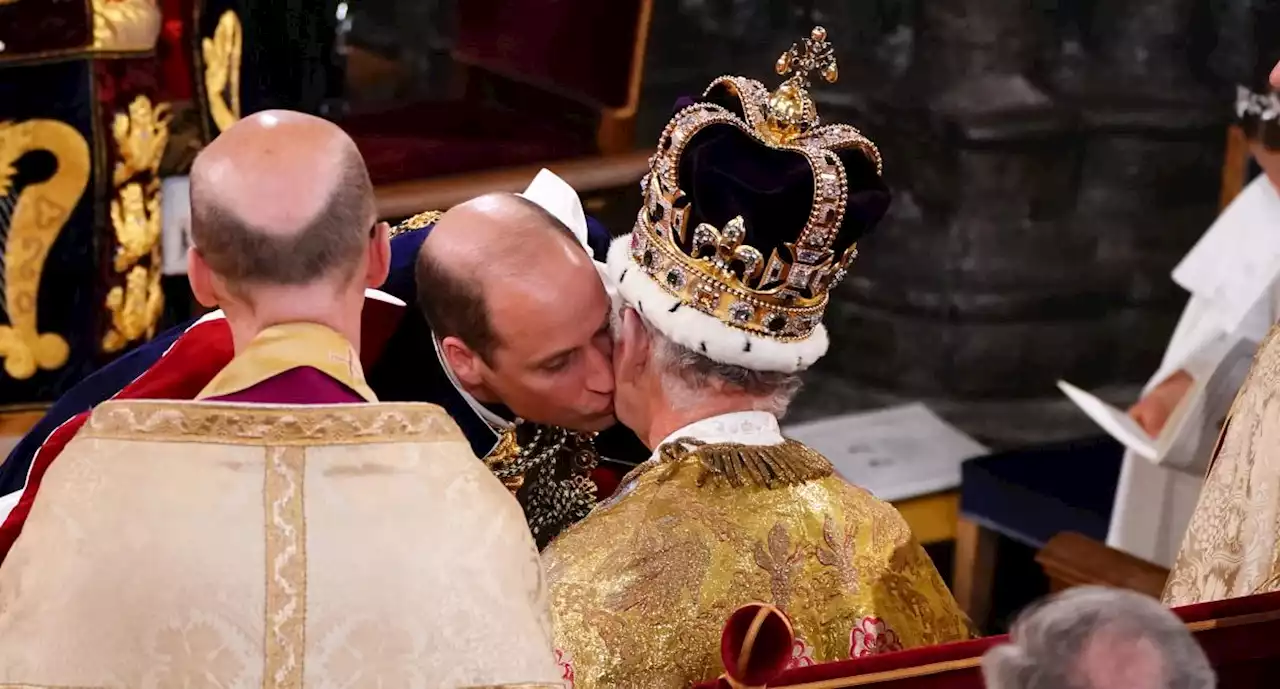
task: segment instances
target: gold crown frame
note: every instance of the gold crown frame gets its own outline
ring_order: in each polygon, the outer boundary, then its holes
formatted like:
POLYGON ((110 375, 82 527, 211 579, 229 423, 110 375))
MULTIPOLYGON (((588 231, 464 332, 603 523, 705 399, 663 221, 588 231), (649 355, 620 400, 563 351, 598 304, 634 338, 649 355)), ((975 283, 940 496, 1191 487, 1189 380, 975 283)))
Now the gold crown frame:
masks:
POLYGON ((662 289, 692 307, 738 329, 784 341, 806 339, 820 323, 832 288, 841 281, 857 253, 856 242, 837 258, 832 248, 846 213, 847 175, 836 151, 858 149, 882 171, 882 161, 877 147, 854 127, 842 124, 821 125, 809 92, 808 72, 819 71, 829 83, 838 77, 837 64, 823 28, 815 26, 809 38, 794 45, 777 60, 778 74, 794 73, 771 94, 759 81, 727 75, 710 83, 703 97, 719 86, 740 99, 744 118, 714 103, 697 103, 678 112, 661 134, 657 152, 650 160, 650 172, 642 181, 644 203, 631 238, 631 257, 662 289), (814 181, 813 202, 807 222, 794 243, 784 243, 784 252, 774 249, 767 261, 757 248, 744 244, 747 227, 742 217, 735 217, 719 229, 705 222, 694 228, 690 255, 680 247, 688 242, 689 199, 679 187, 680 158, 693 136, 711 126, 732 126, 766 147, 802 154, 812 168, 814 181))

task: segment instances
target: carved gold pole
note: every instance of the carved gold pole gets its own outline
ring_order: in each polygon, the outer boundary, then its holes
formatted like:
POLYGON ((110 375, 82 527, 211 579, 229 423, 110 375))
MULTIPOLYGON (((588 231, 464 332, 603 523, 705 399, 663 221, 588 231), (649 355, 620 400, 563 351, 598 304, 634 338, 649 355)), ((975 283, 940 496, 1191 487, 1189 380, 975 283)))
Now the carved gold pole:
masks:
POLYGON ((133 342, 153 336, 163 308, 163 295, 160 285, 161 263, 159 256, 159 242, 162 226, 160 181, 156 175, 169 137, 170 110, 167 104, 154 105, 148 97, 139 95, 131 103, 127 111, 116 115, 112 128, 119 158, 112 177, 117 196, 111 201, 110 216, 117 246, 113 262, 115 273, 124 275, 123 284, 112 287, 107 294, 105 305, 111 316, 111 324, 102 341, 103 350, 108 353, 118 352, 133 342), (143 258, 149 258, 145 265, 141 263, 143 258))

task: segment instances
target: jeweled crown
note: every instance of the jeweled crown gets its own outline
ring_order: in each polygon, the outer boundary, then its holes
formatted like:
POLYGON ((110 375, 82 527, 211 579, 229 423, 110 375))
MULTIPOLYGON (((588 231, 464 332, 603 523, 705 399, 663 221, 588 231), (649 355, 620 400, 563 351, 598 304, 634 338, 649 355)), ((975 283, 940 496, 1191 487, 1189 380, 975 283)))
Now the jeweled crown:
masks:
POLYGON ((664 129, 642 185, 645 200, 632 235, 631 258, 663 288, 686 304, 738 329, 784 341, 806 339, 820 322, 832 288, 841 281, 857 253, 856 240, 876 224, 887 208, 889 196, 881 178, 881 159, 877 147, 856 128, 842 124, 821 124, 810 91, 809 73, 818 72, 829 83, 838 79, 838 66, 824 29, 816 26, 809 37, 793 45, 777 60, 777 73, 790 76, 771 94, 759 81, 729 76, 714 80, 698 102, 679 111, 664 129))

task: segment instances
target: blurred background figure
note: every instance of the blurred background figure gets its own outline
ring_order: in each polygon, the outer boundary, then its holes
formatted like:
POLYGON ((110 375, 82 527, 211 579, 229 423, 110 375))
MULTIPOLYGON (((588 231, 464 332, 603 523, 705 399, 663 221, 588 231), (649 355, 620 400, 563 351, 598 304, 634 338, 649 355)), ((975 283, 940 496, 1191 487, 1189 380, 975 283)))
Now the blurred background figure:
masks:
POLYGON ((1009 643, 992 648, 982 659, 983 675, 988 689, 1214 689, 1216 678, 1202 649, 1178 617, 1148 596, 1126 591, 1096 587, 1082 587, 1058 594, 1023 612, 1011 629, 1009 643))
POLYGON ((1191 294, 1158 370, 1128 414, 1157 442, 1157 464, 1130 451, 1124 457, 1107 544, 1163 566, 1170 566, 1183 539, 1221 428, 1259 346, 1280 314, 1280 124, 1277 98, 1268 81, 1280 55, 1280 2, 1251 2, 1246 9, 1251 39, 1232 67, 1236 78, 1235 121, 1238 133, 1226 164, 1253 165, 1262 171, 1240 191, 1172 273, 1173 283, 1191 294))

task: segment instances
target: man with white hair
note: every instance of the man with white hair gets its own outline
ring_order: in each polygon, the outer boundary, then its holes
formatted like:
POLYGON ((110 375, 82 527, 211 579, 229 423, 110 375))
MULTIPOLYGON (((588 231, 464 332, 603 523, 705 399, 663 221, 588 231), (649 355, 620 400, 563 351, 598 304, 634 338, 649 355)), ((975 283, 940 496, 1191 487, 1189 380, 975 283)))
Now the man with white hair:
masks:
POLYGON ((792 663, 808 664, 965 639, 970 627, 929 559, 894 508, 836 476, 827 458, 780 433, 778 419, 799 386, 797 375, 824 354, 829 343, 821 319, 831 292, 855 255, 854 242, 881 220, 889 201, 876 147, 852 126, 818 124, 805 75, 815 68, 834 81, 834 59, 820 27, 779 63, 796 73, 771 95, 759 82, 728 76, 713 83, 702 100, 680 111, 665 129, 645 185, 645 202, 632 233, 612 243, 607 270, 618 291, 613 359, 616 413, 655 453, 625 479, 616 493, 544 550, 560 662, 577 689, 601 687, 685 687, 718 674, 721 627, 737 607, 760 600, 787 612, 797 633, 792 663))
POLYGON ((1080 587, 1058 594, 1025 611, 1014 624, 1009 643, 992 648, 983 658, 983 675, 988 689, 1214 689, 1216 677, 1203 650, 1179 618, 1153 598, 1129 591, 1099 587, 1080 587))

